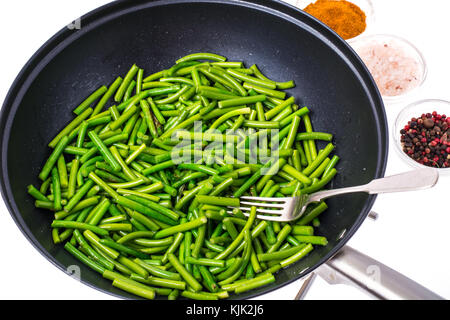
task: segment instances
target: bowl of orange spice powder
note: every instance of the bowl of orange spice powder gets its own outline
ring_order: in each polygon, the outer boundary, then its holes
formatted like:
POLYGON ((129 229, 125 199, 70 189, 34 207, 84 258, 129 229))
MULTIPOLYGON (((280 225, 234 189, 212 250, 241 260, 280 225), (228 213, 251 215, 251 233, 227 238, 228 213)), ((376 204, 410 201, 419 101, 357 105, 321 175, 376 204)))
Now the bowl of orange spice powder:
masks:
POLYGON ((367 32, 367 30, 374 21, 374 13, 373 6, 370 0, 353 0, 349 1, 345 0, 321 0, 311 1, 297 0, 296 5, 299 8, 313 16, 325 24, 345 40, 353 39, 367 32))

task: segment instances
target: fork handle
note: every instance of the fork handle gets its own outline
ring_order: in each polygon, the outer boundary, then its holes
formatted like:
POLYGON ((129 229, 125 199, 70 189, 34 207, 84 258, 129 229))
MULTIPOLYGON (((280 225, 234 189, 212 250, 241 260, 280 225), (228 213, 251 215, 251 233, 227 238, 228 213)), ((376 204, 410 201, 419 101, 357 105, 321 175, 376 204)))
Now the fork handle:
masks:
POLYGON ((373 180, 369 183, 364 185, 323 191, 312 194, 309 201, 313 202, 320 201, 329 197, 342 194, 350 193, 363 192, 371 194, 387 193, 419 190, 433 187, 437 183, 439 176, 438 169, 428 168, 424 168, 408 172, 386 177, 373 180))

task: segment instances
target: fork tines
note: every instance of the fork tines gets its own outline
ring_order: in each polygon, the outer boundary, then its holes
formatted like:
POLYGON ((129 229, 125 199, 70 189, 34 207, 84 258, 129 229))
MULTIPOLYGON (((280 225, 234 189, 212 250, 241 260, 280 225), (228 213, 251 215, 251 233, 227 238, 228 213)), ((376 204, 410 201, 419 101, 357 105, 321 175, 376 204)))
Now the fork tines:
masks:
MULTIPOLYGON (((240 201, 241 207, 227 207, 230 208, 236 208, 241 210, 245 216, 249 216, 249 212, 252 206, 257 207, 256 212, 264 214, 265 215, 257 215, 257 218, 262 219, 274 221, 282 221, 279 217, 285 213, 286 207, 286 203, 290 198, 279 198, 265 197, 261 197, 241 196, 240 201), (251 200, 249 201, 241 201, 243 200, 251 200)), ((226 212, 232 214, 234 213, 230 210, 226 212)))

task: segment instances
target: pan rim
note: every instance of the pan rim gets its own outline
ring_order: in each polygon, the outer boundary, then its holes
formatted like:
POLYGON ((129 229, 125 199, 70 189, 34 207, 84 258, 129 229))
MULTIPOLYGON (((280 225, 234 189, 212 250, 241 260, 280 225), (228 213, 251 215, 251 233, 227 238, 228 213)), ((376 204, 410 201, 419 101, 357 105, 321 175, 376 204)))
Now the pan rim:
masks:
MULTIPOLYGON (((347 42, 339 37, 330 29, 318 20, 291 5, 280 0, 158 0, 149 0, 145 2, 140 2, 132 0, 119 0, 104 5, 87 13, 81 17, 81 21, 88 24, 75 32, 64 27, 43 44, 31 57, 22 68, 10 87, 0 110, 0 130, 3 134, 0 143, 0 149, 2 153, 0 159, 0 189, 4 203, 18 228, 31 244, 49 261, 59 269, 68 274, 67 270, 34 238, 32 232, 25 223, 15 203, 9 184, 7 153, 11 126, 13 121, 12 117, 20 104, 21 91, 27 91, 27 82, 32 81, 42 68, 58 54, 64 47, 107 20, 112 19, 117 15, 125 14, 132 11, 155 6, 175 5, 182 3, 211 3, 224 4, 249 8, 275 15, 280 18, 309 27, 315 35, 339 48, 344 52, 347 59, 352 62, 349 66, 356 70, 369 97, 373 104, 382 107, 374 110, 376 126, 379 130, 377 168, 374 176, 378 178, 384 176, 387 164, 389 137, 386 114, 381 96, 372 77, 362 61, 347 42)), ((370 195, 367 200, 357 219, 336 245, 313 266, 284 282, 246 295, 231 297, 237 299, 249 299, 281 288, 305 276, 330 259, 344 246, 359 228, 376 199, 376 195, 370 195)), ((89 282, 81 279, 82 283, 101 292, 123 299, 127 298, 122 295, 100 288, 89 282)))

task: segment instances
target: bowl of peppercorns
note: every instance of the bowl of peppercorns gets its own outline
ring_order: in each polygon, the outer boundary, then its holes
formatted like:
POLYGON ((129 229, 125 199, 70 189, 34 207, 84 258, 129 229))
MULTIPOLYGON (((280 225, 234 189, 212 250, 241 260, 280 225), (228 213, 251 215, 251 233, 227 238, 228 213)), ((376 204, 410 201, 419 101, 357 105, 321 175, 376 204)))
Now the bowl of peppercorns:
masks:
POLYGON ((450 102, 436 99, 429 99, 412 103, 403 109, 399 114, 395 122, 393 136, 395 140, 395 146, 401 157, 414 167, 426 166, 440 169, 440 172, 450 173, 450 102))

